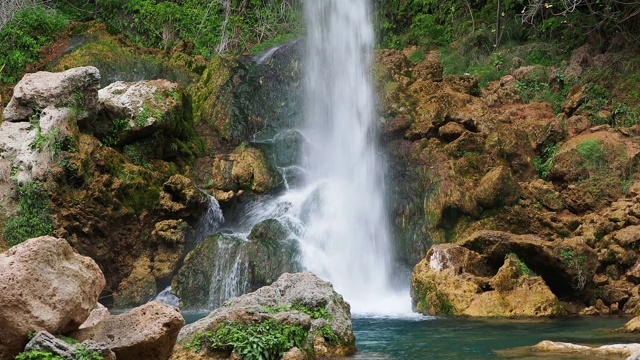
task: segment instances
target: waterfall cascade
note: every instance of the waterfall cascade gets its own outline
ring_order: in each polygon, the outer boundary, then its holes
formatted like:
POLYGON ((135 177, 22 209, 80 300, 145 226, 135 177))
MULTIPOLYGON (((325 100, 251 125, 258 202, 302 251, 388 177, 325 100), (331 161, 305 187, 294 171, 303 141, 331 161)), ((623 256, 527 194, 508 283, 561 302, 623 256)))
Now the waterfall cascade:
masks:
MULTIPOLYGON (((278 156, 273 160, 287 179, 286 169, 295 168, 298 180, 290 184, 282 195, 252 203, 245 214, 229 227, 233 235, 218 236, 209 300, 209 308, 217 307, 226 299, 247 291, 255 279, 247 279, 262 268, 286 270, 300 268, 311 271, 334 284, 335 289, 350 303, 355 314, 411 314, 410 298, 407 290, 401 291, 394 288, 392 278, 393 254, 384 200, 384 157, 377 147, 375 103, 370 74, 374 40, 368 0, 314 0, 305 2, 305 14, 307 21, 307 51, 304 82, 306 123, 296 129, 286 129, 273 137, 257 139, 253 143, 275 147, 281 139, 295 139, 303 145, 301 161, 278 161, 278 156), (287 235, 278 237, 276 249, 285 249, 258 261, 254 259, 259 240, 252 239, 250 233, 267 220, 276 220, 287 235), (286 267, 283 262, 297 262, 290 255, 295 247, 300 267, 295 264, 286 267), (292 241, 298 246, 290 247, 292 241)), ((279 48, 267 52, 266 58, 274 57, 279 48)), ((256 66, 265 66, 261 56, 256 66)), ((290 152, 289 145, 282 148, 290 152)))

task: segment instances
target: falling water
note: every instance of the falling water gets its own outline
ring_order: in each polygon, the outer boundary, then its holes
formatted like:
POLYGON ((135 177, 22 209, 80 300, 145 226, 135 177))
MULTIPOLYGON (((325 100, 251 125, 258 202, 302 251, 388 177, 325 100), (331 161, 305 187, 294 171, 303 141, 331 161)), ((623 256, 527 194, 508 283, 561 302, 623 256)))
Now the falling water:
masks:
POLYGON ((350 302, 355 313, 399 313, 410 312, 410 301, 407 294, 400 294, 392 288, 391 276, 393 257, 384 201, 383 157, 377 148, 375 100, 370 77, 370 69, 374 44, 369 0, 305 0, 305 12, 308 36, 306 67, 306 109, 308 124, 306 132, 310 144, 306 152, 308 163, 308 186, 315 188, 311 205, 307 205, 306 231, 302 238, 303 266, 333 283, 335 288, 350 302))

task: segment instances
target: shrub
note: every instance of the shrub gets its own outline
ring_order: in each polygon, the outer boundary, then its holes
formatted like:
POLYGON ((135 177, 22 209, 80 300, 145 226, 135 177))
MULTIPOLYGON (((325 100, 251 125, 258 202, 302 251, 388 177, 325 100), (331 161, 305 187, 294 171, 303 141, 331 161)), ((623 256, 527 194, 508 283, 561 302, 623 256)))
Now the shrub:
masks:
POLYGON ((0 73, 0 82, 7 84, 13 84, 17 82, 25 70, 25 64, 36 61, 39 58, 38 49, 43 46, 51 43, 56 35, 65 28, 68 22, 64 15, 56 11, 42 7, 35 7, 19 10, 11 21, 4 25, 0 31, 0 68, 5 67, 0 73))
POLYGON ((17 215, 9 218, 5 226, 4 233, 4 237, 11 246, 17 245, 23 241, 32 238, 52 234, 53 230, 53 221, 51 215, 48 192, 43 188, 42 183, 35 181, 31 182, 27 182, 18 185, 18 196, 17 215))

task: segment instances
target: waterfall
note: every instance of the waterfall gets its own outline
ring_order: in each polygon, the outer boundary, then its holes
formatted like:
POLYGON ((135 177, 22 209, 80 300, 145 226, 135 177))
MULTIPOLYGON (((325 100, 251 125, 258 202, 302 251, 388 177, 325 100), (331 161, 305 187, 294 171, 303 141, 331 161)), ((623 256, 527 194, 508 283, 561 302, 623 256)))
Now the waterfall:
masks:
POLYGON ((393 289, 391 276, 393 261, 393 253, 384 199, 384 157, 377 147, 375 100, 370 73, 374 44, 369 0, 305 0, 305 12, 307 27, 307 50, 305 83, 308 145, 306 151, 308 165, 307 185, 316 189, 305 219, 307 229, 301 240, 303 266, 334 284, 335 289, 351 303, 354 313, 402 313, 411 312, 409 294, 399 294, 393 289))

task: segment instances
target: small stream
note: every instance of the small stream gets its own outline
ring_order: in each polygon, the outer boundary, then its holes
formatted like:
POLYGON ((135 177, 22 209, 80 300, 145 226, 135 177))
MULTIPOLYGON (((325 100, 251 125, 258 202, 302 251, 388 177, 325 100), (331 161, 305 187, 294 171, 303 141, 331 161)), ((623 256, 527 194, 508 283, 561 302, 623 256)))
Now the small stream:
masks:
MULTIPOLYGON (((379 360, 450 360, 517 359, 521 360, 548 359, 579 360, 594 359, 589 357, 563 356, 530 352, 529 347, 543 340, 599 345, 638 342, 638 335, 612 333, 612 329, 619 328, 631 319, 627 317, 580 317, 561 319, 538 319, 516 320, 494 319, 477 319, 442 317, 427 317, 416 315, 412 317, 395 318, 383 317, 353 317, 353 325, 358 351, 357 355, 342 359, 379 360)), ((192 312, 183 314, 188 324, 207 314, 192 312)))

